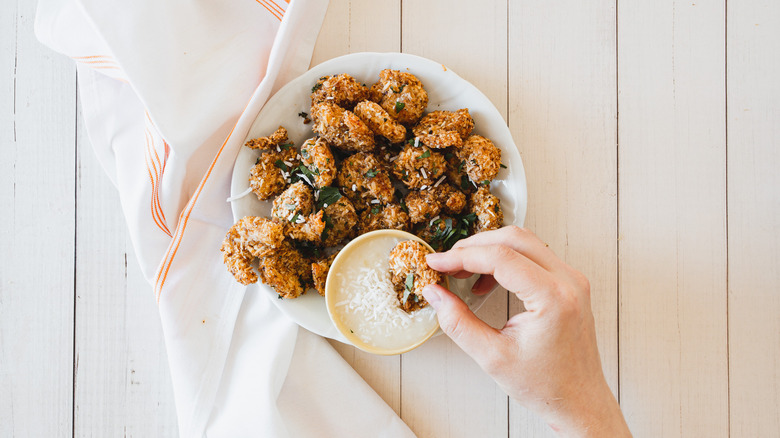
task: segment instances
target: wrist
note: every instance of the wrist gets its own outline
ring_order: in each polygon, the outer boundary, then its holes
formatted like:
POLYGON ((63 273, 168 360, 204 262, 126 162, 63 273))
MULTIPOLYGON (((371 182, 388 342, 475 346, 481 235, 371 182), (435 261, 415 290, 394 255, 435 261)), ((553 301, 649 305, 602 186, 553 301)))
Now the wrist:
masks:
POLYGON ((548 421, 548 425, 561 436, 568 437, 581 437, 585 438, 596 437, 632 437, 617 401, 605 381, 604 381, 597 390, 582 391, 577 397, 573 397, 568 400, 561 400, 560 409, 555 416, 548 421))

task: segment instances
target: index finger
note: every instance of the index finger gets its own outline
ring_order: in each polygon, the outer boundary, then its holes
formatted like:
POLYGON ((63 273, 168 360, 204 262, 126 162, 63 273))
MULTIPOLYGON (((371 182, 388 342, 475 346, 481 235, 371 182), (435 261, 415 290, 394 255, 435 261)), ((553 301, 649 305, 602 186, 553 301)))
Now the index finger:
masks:
POLYGON ((427 264, 433 269, 443 272, 467 271, 467 272, 492 275, 499 284, 509 291, 513 292, 526 303, 526 307, 529 311, 534 306, 534 302, 547 299, 547 294, 539 294, 540 291, 554 290, 554 279, 550 273, 522 254, 507 246, 497 245, 489 246, 479 246, 455 248, 445 253, 430 254, 426 256, 427 264))
POLYGON ((548 271, 552 271, 560 268, 563 263, 545 243, 532 232, 526 229, 511 225, 495 230, 482 232, 456 242, 453 248, 461 248, 475 246, 500 245, 505 245, 522 254, 548 271))

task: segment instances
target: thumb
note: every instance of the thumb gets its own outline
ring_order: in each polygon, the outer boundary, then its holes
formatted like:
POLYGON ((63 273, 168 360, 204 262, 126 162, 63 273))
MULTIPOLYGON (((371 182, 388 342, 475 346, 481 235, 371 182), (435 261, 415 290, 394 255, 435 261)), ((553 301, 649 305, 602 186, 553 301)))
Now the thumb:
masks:
POLYGON ((425 299, 436 311, 441 330, 456 343, 464 352, 470 356, 484 369, 489 363, 498 351, 502 351, 500 345, 504 341, 498 330, 491 327, 475 315, 461 299, 445 288, 438 285, 434 284, 425 287, 422 292, 425 299))

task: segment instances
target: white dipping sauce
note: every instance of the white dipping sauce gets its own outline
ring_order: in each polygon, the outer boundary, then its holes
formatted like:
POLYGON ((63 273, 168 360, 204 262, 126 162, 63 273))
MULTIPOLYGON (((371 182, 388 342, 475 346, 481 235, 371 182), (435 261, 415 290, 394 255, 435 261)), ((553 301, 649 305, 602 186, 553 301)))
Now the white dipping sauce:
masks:
POLYGON ((376 236, 363 244, 343 249, 348 253, 339 254, 339 268, 329 276, 328 281, 334 283, 328 286, 332 290, 335 313, 334 318, 354 336, 366 344, 385 350, 394 350, 403 349, 419 342, 431 334, 437 327, 436 313, 430 305, 409 313, 400 308, 396 293, 390 280, 389 265, 389 253, 396 244, 404 239, 393 236, 376 236))

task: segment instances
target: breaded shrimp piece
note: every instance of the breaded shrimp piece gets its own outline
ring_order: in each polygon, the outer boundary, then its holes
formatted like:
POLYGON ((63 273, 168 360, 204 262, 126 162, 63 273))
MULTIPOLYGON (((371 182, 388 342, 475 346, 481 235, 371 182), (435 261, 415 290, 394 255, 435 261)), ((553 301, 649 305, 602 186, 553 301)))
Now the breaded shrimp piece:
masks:
POLYGON ((439 153, 433 151, 425 146, 416 147, 408 143, 393 163, 393 173, 400 180, 410 189, 423 189, 433 185, 446 170, 446 162, 443 156, 439 153))
POLYGON ((382 168, 380 162, 371 154, 361 152, 347 157, 342 163, 337 176, 337 183, 344 193, 353 203, 356 209, 363 209, 372 200, 377 199, 383 204, 393 202, 394 188, 389 176, 382 168))
POLYGON ((322 234, 323 245, 327 247, 339 245, 356 234, 356 226, 359 219, 354 206, 350 200, 343 196, 334 203, 325 207, 323 211, 326 227, 322 234))
POLYGON ((419 121, 428 104, 428 95, 419 79, 410 73, 387 69, 380 71, 379 81, 373 85, 370 91, 370 99, 377 103, 395 119, 404 125, 411 126, 419 121))
POLYGON ((421 292, 426 285, 442 283, 443 279, 442 274, 430 268, 424 257, 432 252, 416 240, 401 241, 391 250, 389 258, 389 268, 391 276, 391 280, 395 287, 401 308, 408 312, 421 308, 428 305, 421 292))
POLYGON ((223 261, 237 281, 244 285, 257 282, 257 276, 250 264, 255 257, 264 257, 276 248, 280 247, 284 238, 283 226, 265 218, 248 216, 243 218, 231 227, 226 236, 221 247, 223 255, 223 261))
POLYGON ((263 283, 274 288, 281 298, 295 298, 303 294, 311 283, 312 279, 311 264, 287 241, 285 241, 269 255, 259 260, 259 277, 263 283))
POLYGON ((313 190, 301 180, 291 185, 278 196, 273 202, 272 217, 280 219, 284 222, 301 223, 305 222, 307 216, 311 214, 314 208, 314 197, 313 190))
POLYGON ((500 169, 501 161, 501 151, 488 139, 479 135, 471 135, 466 139, 461 148, 457 150, 457 155, 464 163, 464 169, 471 181, 478 185, 482 185, 489 184, 497 175, 500 169))
POLYGON ((347 151, 358 151, 369 152, 375 148, 374 135, 362 120, 353 113, 329 102, 315 104, 311 109, 312 123, 312 130, 327 140, 329 144, 347 151))
POLYGON ((267 151, 272 151, 277 149, 277 146, 288 143, 288 132, 283 126, 279 126, 275 132, 269 136, 252 139, 246 142, 245 146, 253 149, 257 149, 267 151))
POLYGON ((470 198, 470 210, 477 215, 473 225, 473 233, 497 229, 503 226, 503 222, 504 218, 499 199, 490 192, 488 186, 481 186, 470 198))
POLYGON ((284 189, 286 185, 286 181, 282 171, 276 164, 279 159, 275 154, 269 153, 265 153, 260 156, 250 171, 249 184, 252 191, 261 201, 269 199, 281 193, 284 189))
POLYGON ((388 204, 383 206, 378 204, 361 212, 358 228, 358 233, 363 234, 372 231, 383 229, 393 229, 407 231, 410 229, 410 222, 408 214, 397 204, 388 204))
POLYGON ((354 109, 354 113, 365 123, 374 134, 383 136, 394 143, 399 143, 404 141, 406 134, 406 128, 390 116, 378 103, 366 100, 357 104, 354 109))
POLYGON ((318 103, 327 102, 331 102, 345 109, 351 109, 359 102, 368 98, 368 88, 356 80, 348 74, 340 74, 338 75, 321 77, 313 87, 313 91, 311 96, 312 106, 318 103))
POLYGON ((452 214, 458 214, 466 207, 466 195, 448 184, 445 183, 429 189, 418 191, 410 191, 406 196, 405 201, 409 214, 412 223, 416 224, 430 219, 438 215, 442 211, 452 214))
POLYGON ((315 175, 313 183, 318 189, 330 185, 334 179, 337 171, 336 162, 328 144, 322 137, 317 137, 308 140, 302 145, 300 153, 302 163, 311 173, 315 175))
POLYGON ((447 177, 448 182, 466 194, 472 193, 477 189, 471 181, 465 171, 465 160, 459 159, 455 148, 449 148, 444 151, 444 156, 447 163, 447 169, 445 173, 447 177))
POLYGON ((298 218, 295 222, 287 222, 285 230, 286 234, 293 239, 303 241, 307 241, 316 243, 320 243, 322 239, 322 235, 327 226, 324 216, 324 212, 322 210, 309 215, 302 219, 298 218))
POLYGON ((422 143, 432 148, 440 149, 450 147, 460 147, 464 139, 466 139, 474 127, 474 122, 467 108, 453 112, 447 111, 434 111, 424 116, 420 121, 413 129, 414 135, 419 138, 422 143))
POLYGON ((316 261, 311 265, 314 287, 320 295, 325 296, 325 286, 328 273, 331 265, 337 254, 334 254, 329 257, 316 261))

